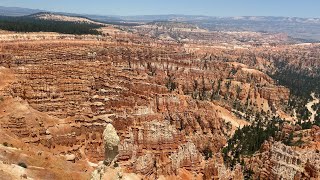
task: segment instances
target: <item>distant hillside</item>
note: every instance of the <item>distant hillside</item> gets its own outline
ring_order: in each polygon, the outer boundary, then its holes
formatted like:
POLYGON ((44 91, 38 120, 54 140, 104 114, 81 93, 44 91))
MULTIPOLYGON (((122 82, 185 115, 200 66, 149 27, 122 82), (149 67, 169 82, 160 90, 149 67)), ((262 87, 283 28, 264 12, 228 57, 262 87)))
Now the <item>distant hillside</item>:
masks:
POLYGON ((286 33, 293 38, 302 39, 308 42, 320 41, 320 18, 306 18, 284 17, 261 17, 249 16, 247 17, 212 17, 204 19, 198 20, 189 20, 189 22, 192 22, 203 28, 215 31, 244 31, 265 32, 282 33, 286 33))
POLYGON ((80 14, 75 13, 59 12, 54 12, 50 11, 50 12, 44 10, 34 9, 25 8, 13 7, 6 7, 0 6, 0 16, 26 16, 44 12, 58 14, 68 16, 79 16, 84 17, 101 22, 116 22, 123 21, 117 16, 108 16, 98 15, 80 14))
POLYGON ((80 23, 89 24, 93 24, 103 26, 107 24, 112 25, 129 26, 133 26, 140 25, 136 23, 126 22, 125 22, 119 19, 118 20, 106 17, 106 18, 99 17, 102 19, 97 19, 93 18, 98 16, 90 15, 86 15, 88 16, 82 15, 73 14, 65 13, 57 13, 45 12, 41 12, 39 13, 34 14, 27 16, 29 17, 41 20, 49 20, 54 21, 69 22, 80 23))
POLYGON ((41 19, 31 16, 12 17, 8 16, 0 16, 0 29, 9 31, 22 32, 54 32, 68 34, 79 34, 77 35, 86 34, 100 34, 100 32, 96 29, 102 27, 102 25, 98 24, 81 23, 77 22, 57 20, 47 19, 41 19))
POLYGON ((278 33, 285 33, 294 38, 307 42, 320 42, 320 18, 309 18, 287 17, 277 17, 255 16, 226 17, 215 17, 203 16, 181 15, 149 15, 147 16, 140 16, 120 17, 123 19, 130 21, 140 21, 144 22, 161 21, 169 21, 184 22, 194 24, 202 28, 207 29, 213 31, 232 31, 237 32, 250 31, 255 32, 278 33))
MULTIPOLYGON (((128 26, 132 26, 139 25, 156 21, 167 21, 184 22, 194 24, 200 28, 207 29, 213 31, 231 31, 240 32, 247 31, 273 33, 287 33, 290 37, 306 42, 320 42, 320 18, 309 18, 287 17, 278 17, 256 16, 223 17, 215 17, 196 15, 152 15, 130 16, 115 16, 93 15, 84 14, 62 13, 58 13, 54 12, 55 14, 59 14, 63 16, 71 16, 79 18, 88 18, 91 20, 109 24, 128 26)), ((42 10, 30 9, 25 8, 3 7, 0 6, 0 15, 11 16, 23 16, 43 12, 42 10)), ((42 18, 54 20, 73 21, 82 21, 83 22, 88 20, 69 18, 47 16, 42 18)))
POLYGON ((43 12, 39 13, 33 14, 28 17, 31 17, 36 19, 45 20, 60 21, 69 22, 80 23, 93 24, 97 24, 101 25, 102 23, 89 19, 85 17, 79 16, 71 16, 60 14, 54 13, 43 12))
POLYGON ((121 16, 121 19, 128 21, 142 21, 146 22, 159 21, 184 21, 197 20, 201 20, 211 18, 207 16, 183 15, 177 15, 171 14, 173 15, 146 15, 128 16, 121 16))
POLYGON ((129 21, 144 21, 148 22, 151 21, 203 21, 207 22, 216 21, 236 21, 240 22, 241 21, 262 22, 281 22, 302 23, 307 23, 320 24, 320 18, 310 18, 288 17, 283 17, 261 16, 248 16, 226 17, 215 17, 211 16, 193 15, 177 15, 173 14, 171 15, 150 15, 128 16, 122 16, 121 19, 129 21))
POLYGON ((25 8, 13 7, 6 7, 0 6, 0 15, 3 16, 22 16, 38 13, 43 11, 44 10, 32 9, 25 8))

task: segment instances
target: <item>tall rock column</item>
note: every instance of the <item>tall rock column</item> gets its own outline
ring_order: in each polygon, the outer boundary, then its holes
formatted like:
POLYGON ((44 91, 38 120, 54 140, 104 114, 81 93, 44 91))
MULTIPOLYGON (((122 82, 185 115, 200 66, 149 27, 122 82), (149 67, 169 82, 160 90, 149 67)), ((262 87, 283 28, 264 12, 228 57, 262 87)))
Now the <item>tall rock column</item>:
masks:
POLYGON ((113 126, 112 124, 107 124, 107 125, 103 133, 104 142, 105 152, 105 163, 106 165, 110 165, 111 162, 115 159, 118 154, 118 147, 120 140, 118 135, 117 134, 116 130, 113 126))

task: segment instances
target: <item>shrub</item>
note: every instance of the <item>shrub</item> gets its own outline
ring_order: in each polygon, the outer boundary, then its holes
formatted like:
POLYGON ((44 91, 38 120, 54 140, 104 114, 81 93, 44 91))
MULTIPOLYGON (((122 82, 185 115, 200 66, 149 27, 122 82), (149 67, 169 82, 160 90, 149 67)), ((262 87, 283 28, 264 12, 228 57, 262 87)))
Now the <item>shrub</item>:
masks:
POLYGON ((120 166, 119 165, 117 162, 116 162, 114 162, 114 166, 115 168, 120 166))
POLYGON ((206 147, 203 152, 202 152, 205 158, 205 160, 209 160, 207 159, 212 158, 212 152, 210 148, 208 147, 206 147))
POLYGON ((7 148, 8 144, 7 142, 3 142, 3 146, 6 146, 7 148))
POLYGON ((20 176, 21 178, 26 179, 28 178, 26 174, 24 174, 20 176))
POLYGON ((170 92, 174 91, 177 87, 177 83, 173 81, 176 79, 172 76, 174 75, 168 75, 167 82, 166 81, 166 86, 170 92))
POLYGON ((27 168, 27 165, 23 162, 19 162, 18 165, 24 168, 27 168))

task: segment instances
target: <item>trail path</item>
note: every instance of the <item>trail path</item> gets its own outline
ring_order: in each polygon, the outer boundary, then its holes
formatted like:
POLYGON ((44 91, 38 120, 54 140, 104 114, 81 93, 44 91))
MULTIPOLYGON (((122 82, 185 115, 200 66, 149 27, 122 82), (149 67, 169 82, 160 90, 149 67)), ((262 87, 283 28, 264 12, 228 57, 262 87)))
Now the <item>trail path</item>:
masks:
POLYGON ((319 99, 315 97, 315 93, 312 93, 311 96, 313 99, 313 100, 306 104, 306 106, 310 113, 312 114, 310 118, 308 119, 312 122, 314 122, 316 115, 317 112, 312 108, 312 106, 319 103, 320 101, 319 99))

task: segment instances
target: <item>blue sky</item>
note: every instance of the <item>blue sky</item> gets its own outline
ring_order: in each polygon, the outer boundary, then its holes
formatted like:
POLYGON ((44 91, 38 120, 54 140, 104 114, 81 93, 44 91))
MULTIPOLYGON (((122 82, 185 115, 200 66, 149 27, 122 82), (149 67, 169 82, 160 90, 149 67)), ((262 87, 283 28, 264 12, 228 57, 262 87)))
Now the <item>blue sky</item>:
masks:
POLYGON ((320 17, 320 0, 111 0, 33 0, 0 0, 0 6, 21 7, 33 8, 54 11, 92 14, 111 15, 147 15, 170 14, 202 15, 217 16, 277 16, 300 17, 320 17))

